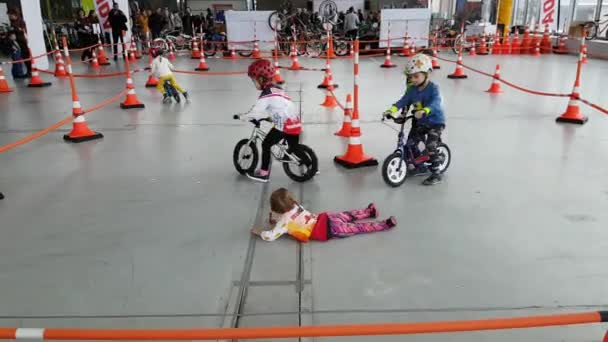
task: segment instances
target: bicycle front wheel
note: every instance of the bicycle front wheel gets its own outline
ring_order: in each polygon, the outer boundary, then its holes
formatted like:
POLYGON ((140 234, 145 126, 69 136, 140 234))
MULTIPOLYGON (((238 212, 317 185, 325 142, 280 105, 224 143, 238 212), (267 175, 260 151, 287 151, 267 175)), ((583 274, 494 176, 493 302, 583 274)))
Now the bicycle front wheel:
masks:
POLYGON ((284 23, 286 19, 285 15, 281 12, 277 11, 273 11, 268 18, 268 24, 270 28, 274 31, 279 31, 283 29, 284 27, 284 23))
POLYGON ((593 40, 597 38, 598 31, 599 27, 599 24, 595 22, 587 22, 584 26, 586 34, 586 39, 589 40, 593 40))
POLYGON ((236 145, 234 149, 233 156, 233 163, 237 172, 243 175, 254 171, 256 167, 258 162, 259 154, 256 144, 254 142, 250 142, 249 139, 241 139, 236 145))

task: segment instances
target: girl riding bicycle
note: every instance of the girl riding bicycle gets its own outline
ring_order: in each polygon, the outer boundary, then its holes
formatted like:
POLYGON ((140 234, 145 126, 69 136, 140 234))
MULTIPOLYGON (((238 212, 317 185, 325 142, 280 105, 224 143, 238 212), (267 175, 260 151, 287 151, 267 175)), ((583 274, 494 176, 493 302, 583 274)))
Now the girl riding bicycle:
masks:
POLYGON ((439 168, 441 162, 437 150, 437 146, 441 139, 441 134, 445 127, 445 120, 441 97, 438 86, 429 80, 429 74, 432 69, 432 61, 427 55, 421 54, 417 54, 407 63, 405 72, 411 80, 412 86, 409 86, 406 92, 401 99, 394 104, 389 110, 385 111, 385 115, 395 116, 400 109, 407 108, 413 104, 416 121, 413 125, 407 144, 417 144, 421 141, 425 142, 426 152, 430 158, 432 174, 422 183, 425 185, 434 185, 440 183, 442 179, 439 168))
POLYGON ((373 202, 365 208, 341 212, 325 212, 317 215, 311 213, 302 207, 284 187, 273 192, 270 198, 270 204, 271 210, 269 223, 275 227, 269 231, 254 227, 251 232, 266 241, 273 241, 286 233, 300 242, 307 242, 311 240, 324 241, 333 238, 343 238, 359 234, 370 233, 387 230, 396 226, 397 222, 393 215, 384 221, 370 222, 355 222, 360 220, 378 217, 378 211, 373 202), (273 220, 273 214, 279 215, 278 220, 273 220))
POLYGON ((261 93, 253 108, 244 116, 248 118, 255 119, 270 118, 275 126, 268 132, 262 143, 262 159, 260 168, 252 173, 247 173, 248 178, 261 182, 268 182, 270 173, 271 151, 272 146, 284 139, 288 145, 288 152, 296 154, 300 158, 307 159, 306 155, 299 152, 299 136, 301 132, 301 124, 299 116, 296 112, 295 107, 291 99, 282 88, 274 84, 273 80, 275 73, 275 69, 270 61, 262 59, 252 63, 248 69, 248 74, 255 86, 261 93))
POLYGON ((167 93, 164 87, 165 82, 169 81, 174 88, 178 91, 182 93, 185 99, 188 100, 189 99, 188 92, 179 86, 176 81, 172 71, 173 66, 168 59, 163 56, 165 50, 159 49, 153 49, 152 53, 154 57, 151 68, 151 73, 158 78, 157 88, 159 92, 163 93, 163 104, 171 97, 167 93))

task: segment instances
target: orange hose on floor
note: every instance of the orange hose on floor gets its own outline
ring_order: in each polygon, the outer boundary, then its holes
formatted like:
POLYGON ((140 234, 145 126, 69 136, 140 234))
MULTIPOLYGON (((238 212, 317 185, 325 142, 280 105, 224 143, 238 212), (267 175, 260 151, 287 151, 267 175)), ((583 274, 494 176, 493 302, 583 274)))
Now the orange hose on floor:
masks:
POLYGON ((34 330, 7 328, 0 328, 0 339, 15 339, 17 334, 22 330, 21 338, 35 338, 36 333, 42 333, 44 340, 214 340, 237 339, 260 339, 310 337, 392 335, 477 331, 488 330, 513 329, 596 323, 605 321, 608 314, 603 312, 589 312, 585 313, 566 314, 480 320, 410 323, 361 324, 351 325, 321 326, 285 327, 236 328, 212 329, 132 330, 70 329, 47 329, 42 332, 34 330))

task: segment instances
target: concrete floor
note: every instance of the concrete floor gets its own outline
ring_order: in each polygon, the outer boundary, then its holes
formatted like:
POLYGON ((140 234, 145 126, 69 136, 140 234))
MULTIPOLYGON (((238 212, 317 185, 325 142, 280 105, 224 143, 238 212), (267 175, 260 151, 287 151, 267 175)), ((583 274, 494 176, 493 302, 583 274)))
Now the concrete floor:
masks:
MULTIPOLYGON (((332 136, 342 118, 339 110, 329 111, 319 106, 325 96, 316 87, 323 75, 317 72, 283 72, 290 94, 300 103, 305 125, 304 142, 314 148, 319 157, 321 175, 306 184, 292 183, 278 167, 267 185, 252 182, 236 173, 231 162, 233 144, 250 133, 250 126, 231 120, 233 114, 247 111, 258 95, 245 76, 177 76, 193 97, 192 104, 161 105, 159 93, 139 86, 137 92, 146 109, 122 111, 116 103, 87 117, 90 127, 104 134, 105 139, 81 144, 66 144, 61 138, 67 127, 0 156, 0 189, 8 198, 0 203, 0 326, 45 327, 211 327, 327 324, 465 319, 608 309, 608 231, 608 138, 608 118, 584 105, 581 109, 591 118, 585 126, 558 125, 553 120, 564 111, 568 99, 532 96, 506 87, 502 96, 484 94, 491 80, 468 71, 469 80, 447 80, 454 67, 446 62, 434 77, 443 94, 449 124, 444 139, 450 145, 454 159, 443 184, 432 188, 420 186, 421 178, 410 179, 397 190, 384 185, 378 168, 348 171, 333 165, 332 158, 345 151, 345 140, 332 136), (248 230, 266 219, 270 191, 285 185, 312 211, 348 209, 376 202, 382 216, 396 215, 400 225, 390 232, 301 246, 288 238, 269 244, 251 237, 248 230)), ((0 145, 14 141, 68 115, 71 105, 67 80, 54 80, 52 88, 28 89, 18 84, 15 93, 0 95, 0 145)), ((381 58, 363 58, 361 68, 361 106, 363 141, 366 152, 381 160, 393 150, 397 134, 377 121, 381 112, 399 97, 404 89, 401 69, 380 70, 381 58)), ((570 93, 575 71, 574 56, 525 57, 489 56, 464 61, 489 72, 500 62, 503 78, 534 89, 570 93)), ((600 341, 604 327, 598 325, 449 335, 451 341, 600 341)), ((124 87, 124 79, 77 79, 82 105, 87 108, 117 93, 124 87)), ((608 62, 592 60, 584 67, 582 96, 606 107, 605 77, 608 73, 608 62)), ((337 60, 331 66, 341 100, 352 87, 351 60, 337 60)), ((245 71, 248 61, 232 62, 209 59, 213 71, 245 71)), ((383 341, 445 341, 446 335, 376 338, 383 341)), ((175 65, 191 71, 198 62, 182 58, 175 65)), ((365 337, 317 339, 323 341, 370 341, 365 337)), ((321 66, 323 61, 302 59, 304 66, 321 66)), ((136 74, 135 83, 142 85, 148 75, 136 74)), ((394 62, 402 66, 405 60, 395 56, 394 62)))

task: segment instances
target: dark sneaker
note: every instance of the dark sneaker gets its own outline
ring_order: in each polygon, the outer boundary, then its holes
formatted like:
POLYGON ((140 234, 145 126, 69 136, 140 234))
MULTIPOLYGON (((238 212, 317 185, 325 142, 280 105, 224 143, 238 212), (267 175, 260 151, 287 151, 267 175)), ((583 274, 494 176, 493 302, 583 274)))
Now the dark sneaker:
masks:
POLYGON ((438 184, 442 182, 442 176, 439 174, 433 174, 424 180, 422 184, 425 185, 434 185, 438 184))
POLYGON ((189 95, 187 91, 182 93, 184 94, 183 95, 187 102, 188 100, 189 102, 189 95))
POLYGON ((378 211, 374 203, 370 203, 367 208, 369 211, 370 209, 370 217, 373 218, 377 218, 378 216, 378 211))
POLYGON ((171 101, 171 97, 166 93, 163 95, 163 99, 162 101, 163 103, 167 103, 167 102, 171 101))
POLYGON ((395 227, 397 224, 396 218, 393 216, 391 216, 385 221, 387 225, 391 228, 395 227))
POLYGON ((6 197, 4 197, 3 193, 0 192, 0 200, 2 200, 6 197))
POLYGON ((251 179, 256 181, 265 183, 269 181, 269 177, 270 173, 269 171, 265 171, 260 169, 261 170, 256 170, 253 174, 249 173, 248 172, 247 177, 251 179))
POLYGON ((431 172, 430 171, 427 167, 423 166, 419 166, 414 169, 410 170, 408 170, 408 176, 420 176, 427 175, 431 172))

